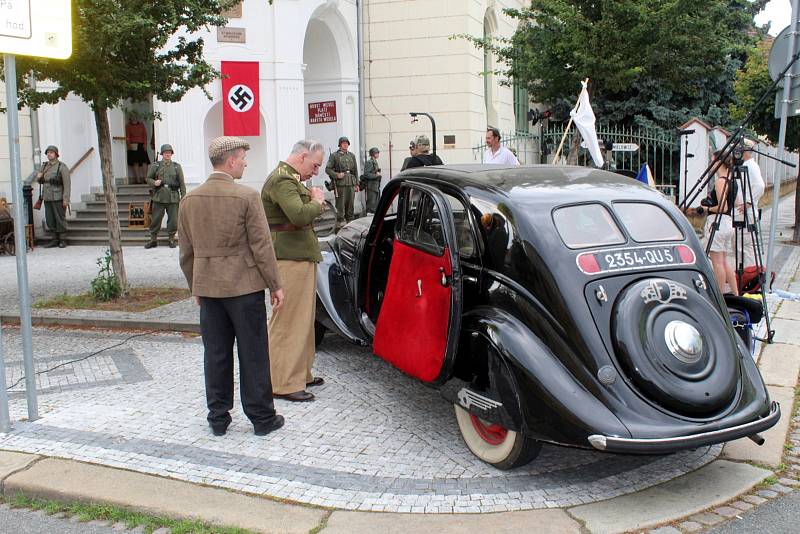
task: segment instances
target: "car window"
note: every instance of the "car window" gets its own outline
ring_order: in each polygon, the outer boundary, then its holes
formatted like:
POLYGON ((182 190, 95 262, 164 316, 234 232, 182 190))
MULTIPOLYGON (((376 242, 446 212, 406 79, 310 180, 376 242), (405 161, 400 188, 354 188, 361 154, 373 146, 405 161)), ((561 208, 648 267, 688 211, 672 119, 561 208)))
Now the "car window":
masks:
POLYGON ((445 241, 440 213, 433 199, 426 192, 410 188, 406 192, 401 222, 397 235, 398 239, 407 244, 439 256, 443 253, 445 246, 445 241))
POLYGON ((678 228, 673 219, 659 206, 643 202, 615 202, 613 206, 623 225, 629 234, 637 242, 684 240, 684 236, 682 231, 678 228))
POLYGON ((454 221, 457 244, 460 256, 474 256, 476 248, 475 244, 474 235, 472 231, 469 214, 463 202, 457 197, 446 192, 442 193, 450 208, 454 221))
POLYGON ((571 248, 581 248, 604 245, 621 244, 626 242, 626 238, 614 220, 611 214, 605 206, 596 203, 566 206, 555 209, 553 213, 553 218, 556 228, 565 244, 571 248))

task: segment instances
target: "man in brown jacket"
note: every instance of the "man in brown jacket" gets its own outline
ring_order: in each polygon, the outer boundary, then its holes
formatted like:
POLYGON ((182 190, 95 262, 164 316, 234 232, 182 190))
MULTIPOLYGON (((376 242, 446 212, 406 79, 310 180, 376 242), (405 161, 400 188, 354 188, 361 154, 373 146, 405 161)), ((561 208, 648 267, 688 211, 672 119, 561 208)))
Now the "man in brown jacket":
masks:
POLYGON ((262 436, 283 426, 284 418, 275 412, 272 395, 266 323, 265 288, 269 288, 273 311, 281 307, 284 298, 268 225, 258 192, 248 187, 235 184, 234 180, 241 178, 246 166, 247 141, 234 137, 220 137, 210 142, 209 155, 214 171, 205 183, 187 194, 181 203, 179 225, 180 264, 192 293, 200 306, 200 320, 204 351, 205 382, 209 424, 215 437, 224 435, 231 421, 230 411, 233 406, 233 346, 236 339, 238 349, 241 398, 244 412, 253 424, 256 435, 262 436))

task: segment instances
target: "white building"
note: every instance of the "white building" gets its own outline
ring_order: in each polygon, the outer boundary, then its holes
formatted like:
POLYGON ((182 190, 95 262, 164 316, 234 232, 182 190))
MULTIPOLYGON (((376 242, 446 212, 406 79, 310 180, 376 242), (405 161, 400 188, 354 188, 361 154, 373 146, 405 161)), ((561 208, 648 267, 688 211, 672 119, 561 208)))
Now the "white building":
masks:
MULTIPOLYGON (((206 59, 218 69, 222 61, 254 61, 259 63, 260 135, 248 139, 252 145, 243 182, 259 189, 270 171, 299 138, 319 139, 333 152, 339 135, 347 135, 353 142, 351 148, 362 162, 360 139, 365 148, 379 146, 384 177, 397 173, 408 150, 408 140, 421 133, 430 134, 430 125, 425 117, 412 125, 409 111, 429 112, 436 118, 438 154, 448 163, 477 161, 473 148, 481 143, 488 123, 506 132, 515 128, 514 89, 501 86, 495 77, 484 78, 480 72, 493 68, 492 60, 464 39, 450 39, 456 34, 511 36, 515 22, 501 13, 504 7, 521 7, 524 2, 516 0, 277 0, 271 5, 263 0, 245 0, 232 13, 227 27, 203 33, 206 59), (334 122, 309 121, 309 103, 335 102, 336 113, 334 122), (363 27, 363 66, 364 136, 360 138, 359 51, 359 8, 363 27), (394 145, 390 163, 389 143, 394 145)), ((191 90, 179 103, 149 102, 128 104, 122 108, 156 111, 162 118, 149 128, 155 147, 167 142, 175 147, 175 159, 183 165, 189 187, 203 181, 211 170, 205 150, 211 139, 222 134, 222 82, 218 79, 207 88, 213 97, 210 101, 200 89, 191 90)), ((38 113, 41 149, 50 144, 59 146, 62 161, 71 166, 85 158, 73 172, 72 203, 80 203, 81 195, 101 185, 97 138, 91 109, 75 97, 55 105, 42 107, 38 113)), ((126 119, 122 109, 110 111, 114 173, 119 177, 128 175, 124 130, 126 119)), ((29 114, 20 116, 23 178, 33 169, 29 114)), ((0 196, 11 197, 6 130, 3 126, 0 153, 0 196)), ((521 116, 527 111, 527 98, 517 98, 521 116)), ((323 175, 314 181, 321 185, 323 175)))

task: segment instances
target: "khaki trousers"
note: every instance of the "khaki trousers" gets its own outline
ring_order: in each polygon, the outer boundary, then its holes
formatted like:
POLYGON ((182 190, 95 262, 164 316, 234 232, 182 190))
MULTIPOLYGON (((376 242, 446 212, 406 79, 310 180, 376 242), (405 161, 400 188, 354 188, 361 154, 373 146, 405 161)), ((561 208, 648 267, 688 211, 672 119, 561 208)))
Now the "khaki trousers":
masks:
POLYGON ((284 300, 282 307, 273 313, 268 323, 268 338, 270 361, 270 373, 274 394, 287 394, 305 390, 307 382, 313 381, 312 368, 315 356, 314 330, 316 297, 316 263, 309 261, 278 260, 278 270, 283 284, 284 300))

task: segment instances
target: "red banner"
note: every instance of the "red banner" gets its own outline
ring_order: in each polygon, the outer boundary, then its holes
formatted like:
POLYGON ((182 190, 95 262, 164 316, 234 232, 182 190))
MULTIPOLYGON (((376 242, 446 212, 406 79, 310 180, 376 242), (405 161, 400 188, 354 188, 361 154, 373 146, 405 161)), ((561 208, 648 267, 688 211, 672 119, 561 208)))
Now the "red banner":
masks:
POLYGON ((222 76, 223 122, 224 135, 239 136, 260 136, 259 90, 259 62, 241 62, 223 61, 221 67, 222 76))

